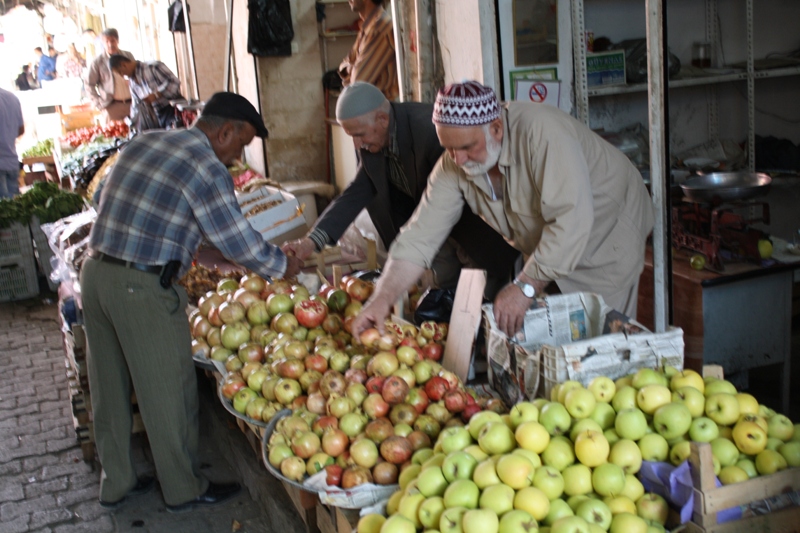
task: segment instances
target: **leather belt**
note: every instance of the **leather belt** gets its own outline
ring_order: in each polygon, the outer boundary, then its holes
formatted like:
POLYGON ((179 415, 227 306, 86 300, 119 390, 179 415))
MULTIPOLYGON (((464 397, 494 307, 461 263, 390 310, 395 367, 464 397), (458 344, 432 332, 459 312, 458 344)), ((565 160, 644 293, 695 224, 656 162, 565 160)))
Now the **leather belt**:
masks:
POLYGON ((131 103, 133 99, 119 100, 114 99, 113 101, 112 99, 112 103, 131 103))
POLYGON ((101 252, 90 250, 88 253, 89 257, 99 261, 105 262, 122 266, 139 271, 147 273, 160 274, 164 267, 160 265, 148 265, 127 261, 110 256, 101 252))

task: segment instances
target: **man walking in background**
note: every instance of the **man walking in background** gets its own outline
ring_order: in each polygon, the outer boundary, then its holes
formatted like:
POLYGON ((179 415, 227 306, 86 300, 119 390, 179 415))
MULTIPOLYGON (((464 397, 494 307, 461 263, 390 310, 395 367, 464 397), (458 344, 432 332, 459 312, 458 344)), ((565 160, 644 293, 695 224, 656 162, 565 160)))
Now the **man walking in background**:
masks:
POLYGON ((109 67, 113 72, 126 78, 129 82, 133 100, 131 114, 139 132, 154 129, 166 129, 175 125, 175 111, 169 100, 183 99, 180 90, 180 81, 163 62, 157 61, 141 62, 127 57, 121 54, 115 54, 109 58, 109 67))
POLYGON ((112 55, 119 54, 134 60, 132 53, 119 49, 119 36, 116 29, 110 28, 101 33, 104 50, 92 62, 87 72, 85 80, 85 86, 89 97, 96 109, 104 111, 108 120, 122 120, 126 117, 130 116, 132 99, 128 82, 121 76, 111 71, 108 64, 109 59, 112 55))
POLYGON ((389 101, 397 100, 399 92, 392 20, 382 6, 383 0, 349 0, 350 9, 358 14, 362 23, 356 40, 350 52, 339 65, 339 73, 345 86, 357 81, 367 82, 377 87, 389 101))
POLYGON ((14 94, 0 87, 0 198, 11 198, 19 193, 20 162, 16 150, 15 143, 17 138, 24 134, 25 130, 20 102, 14 94))
POLYGON ((42 81, 50 81, 55 79, 56 75, 56 58, 52 56, 54 49, 50 46, 50 55, 45 55, 41 47, 36 47, 34 51, 38 59, 38 64, 37 77, 40 85, 42 81))

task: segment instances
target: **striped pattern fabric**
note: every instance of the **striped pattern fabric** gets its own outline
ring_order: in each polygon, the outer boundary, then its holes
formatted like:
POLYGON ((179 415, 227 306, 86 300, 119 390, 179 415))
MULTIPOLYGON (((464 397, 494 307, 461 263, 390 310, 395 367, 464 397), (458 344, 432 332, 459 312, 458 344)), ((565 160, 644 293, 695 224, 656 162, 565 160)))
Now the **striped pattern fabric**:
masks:
POLYGON ((487 124, 500 117, 499 105, 493 90, 475 81, 465 81, 465 82, 451 84, 439 90, 434 107, 432 121, 437 124, 459 126, 473 126, 487 124))
POLYGON ((362 81, 370 83, 380 89, 389 101, 398 99, 399 91, 392 20, 383 7, 377 6, 363 22, 362 27, 350 52, 340 65, 339 71, 345 86, 357 81, 362 81))

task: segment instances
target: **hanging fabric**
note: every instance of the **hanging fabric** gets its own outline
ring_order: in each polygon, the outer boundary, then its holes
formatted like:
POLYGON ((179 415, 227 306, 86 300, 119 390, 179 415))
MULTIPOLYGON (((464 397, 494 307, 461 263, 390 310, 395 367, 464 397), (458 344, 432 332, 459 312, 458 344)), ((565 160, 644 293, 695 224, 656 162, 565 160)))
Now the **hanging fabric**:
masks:
POLYGON ((289 0, 248 0, 249 16, 248 52, 257 56, 291 56, 291 42, 294 36, 289 0))

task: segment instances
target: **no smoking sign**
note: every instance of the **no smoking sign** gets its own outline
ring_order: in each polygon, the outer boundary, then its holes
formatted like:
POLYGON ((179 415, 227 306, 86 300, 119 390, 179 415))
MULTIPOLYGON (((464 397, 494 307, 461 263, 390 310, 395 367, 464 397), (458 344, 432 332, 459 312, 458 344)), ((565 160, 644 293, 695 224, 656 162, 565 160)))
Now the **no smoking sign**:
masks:
POLYGON ((529 91, 529 97, 531 101, 538 103, 544 102, 547 97, 548 90, 545 84, 541 83, 533 83, 529 91))

